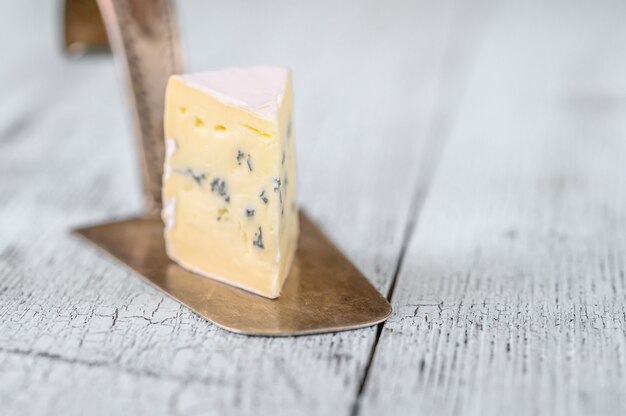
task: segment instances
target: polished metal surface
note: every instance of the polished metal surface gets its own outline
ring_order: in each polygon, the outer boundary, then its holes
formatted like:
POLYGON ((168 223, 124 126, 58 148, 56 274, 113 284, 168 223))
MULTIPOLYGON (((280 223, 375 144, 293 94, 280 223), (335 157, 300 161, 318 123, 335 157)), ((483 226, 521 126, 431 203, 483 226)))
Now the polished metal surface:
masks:
POLYGON ((271 300, 187 271, 170 260, 165 253, 162 222, 158 218, 144 217, 79 229, 77 233, 91 241, 134 270, 148 282, 216 325, 230 331, 250 335, 282 336, 312 334, 361 328, 384 321, 391 312, 390 304, 320 231, 305 215, 301 215, 301 233, 298 250, 291 273, 279 298, 271 300))
POLYGON ((102 53, 110 51, 106 30, 99 11, 99 7, 96 0, 66 0, 63 13, 64 21, 63 38, 65 50, 70 54, 102 53))
POLYGON ((152 214, 158 213, 161 208, 161 180, 164 156, 163 112, 166 84, 169 76, 182 71, 180 48, 173 9, 172 0, 96 0, 66 0, 64 29, 68 51, 88 52, 95 49, 107 49, 107 38, 126 83, 134 122, 140 157, 146 205, 146 211, 152 214), (106 37, 103 32, 102 21, 106 30, 106 37))

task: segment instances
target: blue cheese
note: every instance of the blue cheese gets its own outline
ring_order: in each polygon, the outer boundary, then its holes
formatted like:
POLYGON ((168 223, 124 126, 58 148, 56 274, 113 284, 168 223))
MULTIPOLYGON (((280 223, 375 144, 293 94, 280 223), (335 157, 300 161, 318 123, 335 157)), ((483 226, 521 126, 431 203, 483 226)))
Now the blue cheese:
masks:
POLYGON ((296 248, 299 230, 295 194, 295 152, 292 128, 292 94, 290 72, 284 68, 254 67, 246 69, 232 69, 171 77, 167 86, 165 115, 166 155, 163 183, 165 238, 168 256, 183 267, 196 273, 228 283, 270 298, 278 297, 290 270, 296 248))

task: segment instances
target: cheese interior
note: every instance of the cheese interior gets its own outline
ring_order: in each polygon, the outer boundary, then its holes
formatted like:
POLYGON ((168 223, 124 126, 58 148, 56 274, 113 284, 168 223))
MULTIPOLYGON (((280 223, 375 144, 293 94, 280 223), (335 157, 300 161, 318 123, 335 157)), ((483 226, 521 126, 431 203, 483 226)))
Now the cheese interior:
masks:
POLYGON ((170 258, 191 271, 226 282, 270 298, 277 297, 289 272, 298 239, 298 215, 296 203, 295 153, 292 123, 292 92, 289 72, 282 68, 255 67, 248 69, 235 69, 185 76, 174 76, 169 80, 166 96, 165 131, 167 153, 164 170, 163 193, 166 250, 170 258), (236 89, 245 87, 240 95, 236 89), (216 89, 224 85, 222 92, 216 89))

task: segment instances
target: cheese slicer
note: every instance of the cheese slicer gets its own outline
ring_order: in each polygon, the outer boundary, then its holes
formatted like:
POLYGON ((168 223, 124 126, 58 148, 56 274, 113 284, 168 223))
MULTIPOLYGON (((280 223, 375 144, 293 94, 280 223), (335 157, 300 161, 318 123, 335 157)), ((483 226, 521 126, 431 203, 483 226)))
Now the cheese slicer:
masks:
POLYGON ((165 86, 170 75, 182 72, 180 49, 172 0, 65 0, 65 45, 68 53, 102 52, 111 49, 119 67, 124 73, 129 94, 141 162, 143 183, 146 203, 145 213, 140 217, 76 229, 74 233, 86 239, 134 271, 147 282, 214 324, 229 331, 250 335, 283 336, 324 333, 367 327, 384 321, 391 313, 391 305, 304 213, 300 214, 300 236, 298 250, 289 276, 279 298, 268 299, 229 285, 189 272, 170 260, 166 254, 163 233, 163 223, 160 217, 161 203, 161 179, 163 171, 164 150, 163 116, 165 86))

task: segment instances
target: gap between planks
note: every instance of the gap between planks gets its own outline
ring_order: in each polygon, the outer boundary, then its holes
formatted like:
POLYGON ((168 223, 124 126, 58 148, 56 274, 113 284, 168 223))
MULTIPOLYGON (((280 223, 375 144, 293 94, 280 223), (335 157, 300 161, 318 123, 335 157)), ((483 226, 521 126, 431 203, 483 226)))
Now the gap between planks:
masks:
MULTIPOLYGON (((407 251, 416 229, 422 208, 428 196, 430 187, 459 110, 468 82, 468 76, 494 5, 490 0, 485 0, 479 5, 460 5, 456 8, 442 62, 442 75, 438 82, 439 99, 429 126, 425 143, 425 149, 418 161, 419 165, 414 183, 415 187, 410 198, 405 229, 403 235, 400 249, 386 298, 391 304, 399 274, 402 270, 407 251)), ((360 412, 360 405, 377 349, 385 322, 377 325, 376 333, 365 369, 351 409, 351 416, 358 416, 360 412)))

